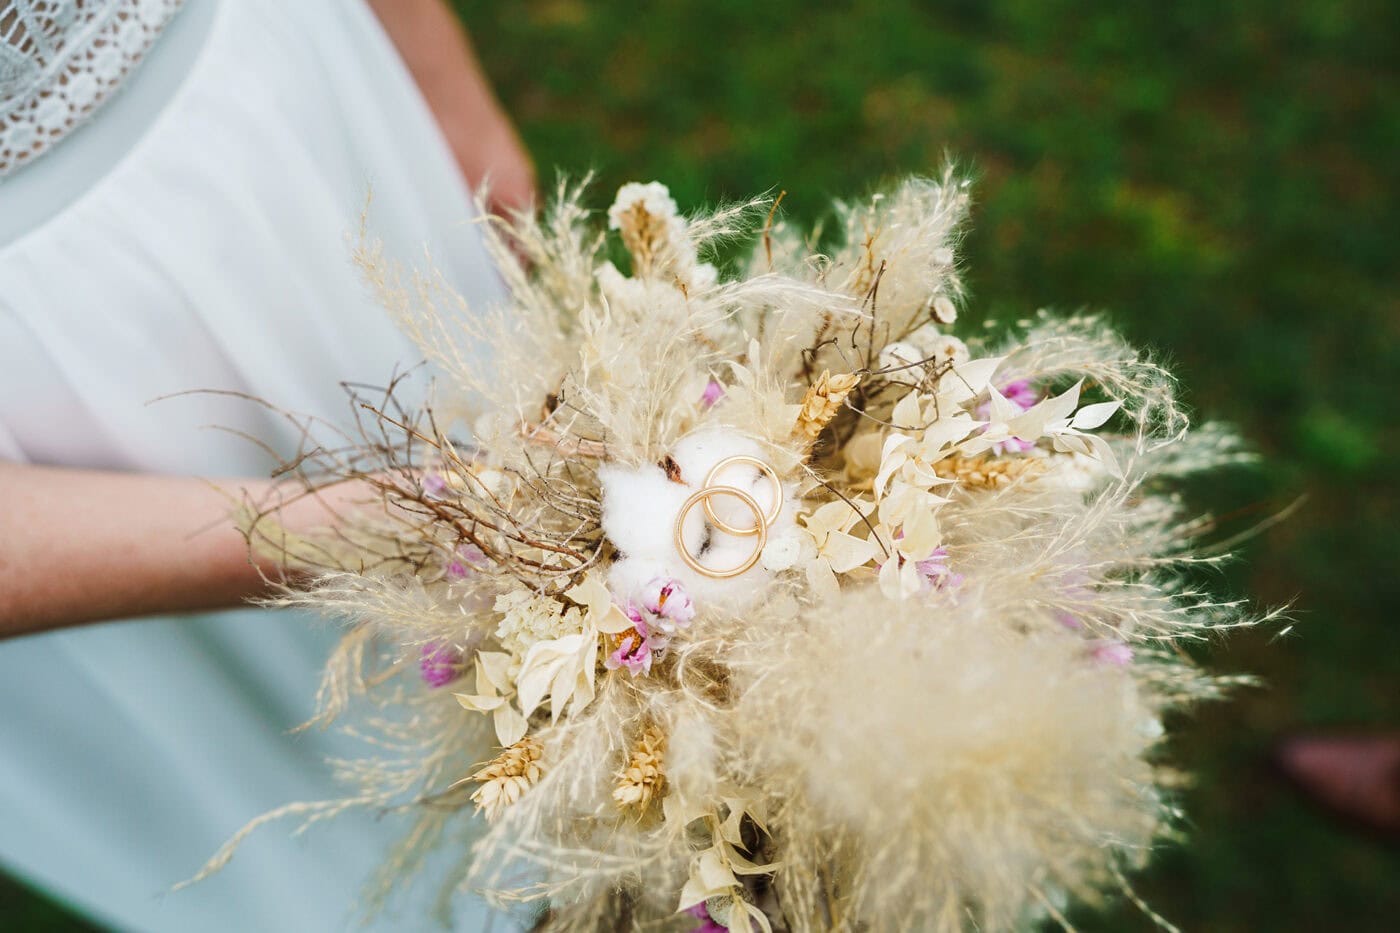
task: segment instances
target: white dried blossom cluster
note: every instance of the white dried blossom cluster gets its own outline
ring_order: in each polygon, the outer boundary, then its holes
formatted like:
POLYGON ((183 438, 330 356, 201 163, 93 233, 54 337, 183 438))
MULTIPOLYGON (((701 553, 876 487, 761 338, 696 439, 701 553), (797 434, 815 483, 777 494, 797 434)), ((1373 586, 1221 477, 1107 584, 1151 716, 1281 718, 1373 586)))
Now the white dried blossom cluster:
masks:
POLYGON ((556 599, 523 591, 515 591, 497 597, 493 609, 504 614, 495 631, 496 636, 507 650, 522 657, 536 642, 551 640, 582 630, 582 618, 578 608, 567 609, 556 599))
MULTIPOLYGON (((687 290, 708 288, 716 283, 717 267, 699 261, 697 245, 691 237, 687 221, 681 216, 668 188, 659 182, 633 183, 622 185, 608 212, 609 228, 620 232, 624 241, 632 252, 638 278, 648 278, 659 271, 667 283, 675 282, 687 290)), ((623 287, 618 277, 606 272, 611 263, 603 265, 603 286, 618 295, 623 287)))
POLYGON ((620 230, 631 222, 628 214, 640 206, 647 214, 675 230, 678 237, 684 230, 684 220, 679 214, 677 205, 666 186, 658 182, 642 183, 632 182, 623 185, 618 191, 613 204, 608 208, 609 230, 620 230))

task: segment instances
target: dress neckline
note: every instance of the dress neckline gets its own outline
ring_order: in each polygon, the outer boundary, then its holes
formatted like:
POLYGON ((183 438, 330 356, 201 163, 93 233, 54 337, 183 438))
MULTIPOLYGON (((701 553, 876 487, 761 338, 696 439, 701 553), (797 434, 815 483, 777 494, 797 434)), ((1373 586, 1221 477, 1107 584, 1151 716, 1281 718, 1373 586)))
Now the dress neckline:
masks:
POLYGON ((0 179, 0 249, 12 244, 63 212, 102 180, 131 152, 174 98, 198 60, 223 0, 177 0, 170 4, 170 16, 160 24, 158 38, 125 76, 116 90, 90 118, 38 152, 36 156, 0 179))

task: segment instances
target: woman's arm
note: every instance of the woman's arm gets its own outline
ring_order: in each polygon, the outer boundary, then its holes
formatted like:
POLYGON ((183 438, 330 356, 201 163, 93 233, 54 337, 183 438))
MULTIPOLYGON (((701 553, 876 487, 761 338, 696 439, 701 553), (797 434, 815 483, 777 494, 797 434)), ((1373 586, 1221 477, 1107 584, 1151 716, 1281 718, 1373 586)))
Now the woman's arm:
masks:
MULTIPOLYGON (((104 620, 232 607, 268 591, 262 572, 275 575, 279 569, 271 564, 254 565, 243 537, 232 525, 230 499, 206 481, 193 478, 94 471, 0 463, 0 638, 104 620)), ((302 529, 329 524, 333 512, 317 500, 307 498, 282 511, 281 520, 302 529)), ((260 500, 271 488, 268 480, 222 481, 230 495, 245 490, 260 500)))
MULTIPOLYGON (((233 606, 267 592, 262 572, 277 568, 252 564, 245 541, 229 520, 230 501, 206 481, 190 478, 89 471, 0 463, 0 638, 104 620, 233 606)), ((368 0, 413 75, 450 144, 468 183, 476 187, 489 177, 492 205, 497 208, 528 208, 534 199, 534 169, 515 131, 489 87, 463 28, 443 0, 368 0)), ((290 526, 306 528, 328 524, 329 512, 313 500, 305 500, 281 516, 290 526)), ((229 490, 248 489, 256 498, 269 489, 266 480, 228 481, 229 490)))
POLYGON ((478 62, 466 32, 444 0, 368 0, 371 7, 407 65, 449 143, 468 183, 475 189, 489 178, 491 205, 496 209, 528 209, 535 196, 534 168, 514 128, 495 97, 478 62))

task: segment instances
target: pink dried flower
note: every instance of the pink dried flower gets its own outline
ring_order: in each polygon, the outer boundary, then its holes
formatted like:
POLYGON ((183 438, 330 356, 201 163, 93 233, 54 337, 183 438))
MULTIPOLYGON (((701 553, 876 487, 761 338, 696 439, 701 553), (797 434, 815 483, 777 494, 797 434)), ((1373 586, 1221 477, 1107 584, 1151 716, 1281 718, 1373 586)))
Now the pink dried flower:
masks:
POLYGON ((1094 660, 1100 663, 1120 667, 1125 667, 1133 661, 1134 653, 1132 648, 1121 642, 1114 640, 1103 640, 1096 643, 1091 653, 1094 660))
POLYGON ((710 379, 701 396, 701 403, 702 407, 708 409, 714 406, 722 399, 725 394, 725 390, 722 384, 713 379, 710 379))
POLYGON ((1015 381, 999 389, 1003 396, 1024 411, 1028 410, 1041 400, 1040 393, 1033 387, 1029 381, 1024 379, 1015 381))
POLYGON ((626 667, 634 678, 640 674, 650 672, 652 661, 652 652, 646 638, 637 631, 622 636, 619 646, 605 660, 605 669, 614 670, 626 667))
POLYGON ((925 590, 950 588, 960 586, 965 579, 964 575, 952 571, 948 564, 948 553, 946 547, 939 546, 928 557, 916 562, 916 569, 924 582, 925 590))
POLYGON ((668 632, 684 627, 694 619, 696 612, 693 602, 680 581, 675 579, 658 577, 648 583, 646 589, 645 608, 652 616, 656 617, 659 627, 668 632))
POLYGON ((461 656, 452 646, 435 643, 429 643, 422 646, 420 657, 420 674, 424 682, 430 687, 437 688, 444 686, 458 677, 461 664, 461 656))
POLYGON ((642 613, 630 601, 624 611, 633 624, 633 630, 622 635, 617 647, 604 662, 605 669, 614 670, 625 667, 635 677, 642 673, 650 673, 654 654, 664 649, 667 642, 663 635, 651 632, 642 613))
POLYGON ((994 454, 1011 453, 1023 453, 1033 449, 1036 443, 1012 436, 1003 441, 995 443, 989 448, 994 454))
POLYGON ((605 659, 605 668, 612 671, 626 666, 634 677, 643 672, 649 673, 651 664, 651 654, 644 638, 636 634, 628 634, 623 636, 618 648, 605 659))
POLYGON ((425 492, 431 496, 441 496, 447 487, 446 482, 442 476, 435 472, 428 472, 422 478, 422 486, 425 492))

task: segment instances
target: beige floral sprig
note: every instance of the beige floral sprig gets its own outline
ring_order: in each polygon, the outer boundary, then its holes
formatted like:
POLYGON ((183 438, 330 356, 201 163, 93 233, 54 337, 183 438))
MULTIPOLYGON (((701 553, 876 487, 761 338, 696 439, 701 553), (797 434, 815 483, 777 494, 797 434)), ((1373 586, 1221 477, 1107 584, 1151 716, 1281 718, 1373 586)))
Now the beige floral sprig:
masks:
POLYGON ((683 244, 685 221, 677 214, 677 206, 665 186, 655 182, 648 184, 630 183, 619 190, 615 203, 609 210, 609 226, 620 232, 623 242, 633 257, 636 277, 651 276, 659 257, 676 252, 683 244))
POLYGON ((983 456, 972 457, 952 456, 934 463, 934 471, 939 477, 955 480, 965 488, 1000 489, 1020 478, 1035 475, 1044 469, 1043 460, 1023 457, 1008 458, 983 456))
POLYGON ((494 822, 506 808, 518 801, 543 775, 541 761, 544 746, 534 737, 527 736, 502 751, 500 755, 472 775, 470 779, 481 782, 481 786, 473 793, 471 799, 489 822, 494 822))
POLYGON ((614 799, 622 810, 631 808, 644 813, 652 802, 663 794, 665 782, 664 766, 665 736, 656 726, 649 726, 644 729, 637 746, 632 753, 628 764, 620 776, 613 794, 614 799))
POLYGON ((829 371, 823 371, 819 378, 807 391, 802 401, 794 433, 813 442, 836 415, 847 397, 860 382, 860 376, 851 373, 831 375, 829 371))

